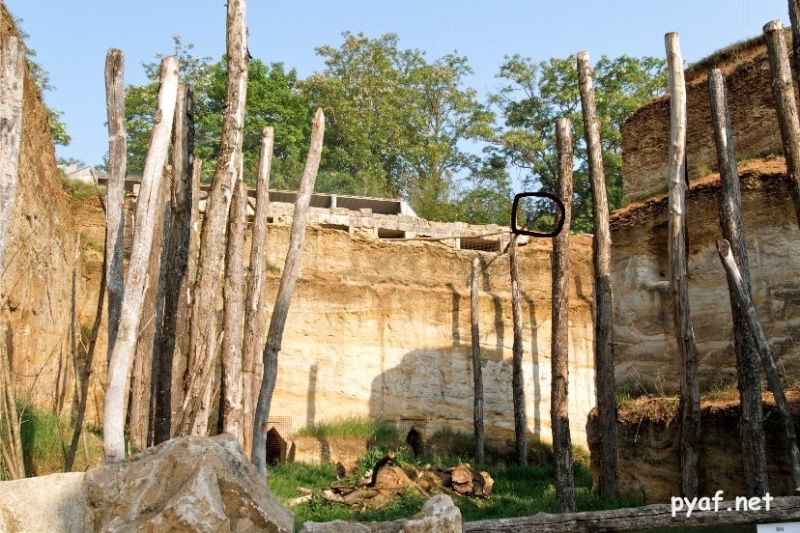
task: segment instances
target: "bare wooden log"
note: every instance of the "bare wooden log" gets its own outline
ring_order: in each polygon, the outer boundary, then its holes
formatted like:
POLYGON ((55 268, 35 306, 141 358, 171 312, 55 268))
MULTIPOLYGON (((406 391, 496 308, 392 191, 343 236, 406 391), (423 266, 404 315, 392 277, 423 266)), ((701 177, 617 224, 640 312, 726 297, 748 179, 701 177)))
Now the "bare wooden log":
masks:
POLYGON ((800 125, 791 72, 782 24, 780 20, 770 22, 764 26, 763 31, 768 52, 772 82, 772 89, 775 102, 782 142, 784 155, 791 184, 790 188, 797 220, 800 226, 800 125))
POLYGON ((4 321, 0 321, 0 417, 0 422, 4 427, 6 438, 0 440, 0 459, 11 479, 21 479, 26 477, 21 435, 21 421, 17 410, 11 368, 11 363, 8 351, 7 325, 4 321))
POLYGON ((191 338, 193 354, 190 363, 189 371, 193 381, 189 394, 189 402, 182 417, 188 420, 190 434, 203 435, 207 434, 212 380, 208 377, 214 370, 219 352, 219 327, 216 308, 224 262, 227 220, 234 184, 241 174, 244 115, 248 74, 247 31, 245 22, 246 0, 229 0, 227 4, 227 93, 220 148, 217 165, 209 194, 202 231, 201 247, 192 313, 192 329, 191 338))
POLYGON ((306 217, 320 162, 324 136, 325 120, 323 111, 319 107, 312 122, 310 146, 294 210, 289 246, 268 332, 267 339, 263 354, 264 375, 261 383, 253 428, 253 445, 251 460, 266 481, 266 446, 270 405, 277 377, 277 366, 284 328, 293 291, 299 272, 305 235, 306 217))
POLYGON ((556 138, 559 161, 557 195, 564 205, 564 225, 562 230, 553 240, 552 273, 553 286, 552 307, 551 365, 552 369, 551 388, 551 420, 556 481, 556 494, 559 512, 574 512, 576 507, 568 407, 569 359, 569 237, 571 222, 573 155, 571 121, 565 118, 561 118, 556 121, 556 138))
POLYGON ((800 497, 771 497, 769 509, 765 509, 765 504, 762 498, 758 498, 761 510, 749 509, 745 511, 740 499, 738 506, 736 500, 724 500, 719 503, 717 511, 713 510, 716 502, 710 501, 711 511, 702 511, 695 508, 687 518, 685 509, 673 516, 671 504, 659 504, 633 508, 563 514, 539 513, 533 516, 507 519, 473 521, 464 523, 464 531, 478 533, 527 533, 533 531, 540 533, 605 533, 670 528, 684 528, 704 526, 726 526, 740 524, 757 524, 786 522, 800 519, 800 497))
POLYGON ((106 200, 105 271, 108 299, 108 325, 107 362, 109 361, 118 330, 124 287, 123 268, 124 218, 124 190, 127 160, 127 142, 125 108, 124 67, 124 52, 113 48, 107 52, 105 71, 105 78, 107 106, 107 119, 109 135, 109 153, 106 200))
POLYGON ((134 234, 118 334, 113 350, 108 370, 108 380, 104 403, 103 428, 105 463, 120 462, 125 456, 124 441, 125 399, 127 398, 126 383, 133 357, 140 320, 140 312, 146 284, 146 272, 153 241, 153 224, 156 219, 162 216, 163 203, 159 202, 159 190, 165 167, 177 95, 178 79, 178 63, 175 57, 167 57, 162 61, 160 83, 153 129, 140 187, 136 215, 138 230, 134 234))
POLYGON ((800 491, 800 455, 792 415, 784 393, 783 388, 778 371, 771 353, 768 340, 764 332, 752 301, 744 285, 744 281, 734 260, 729 242, 723 238, 717 242, 717 249, 728 279, 729 286, 732 290, 743 313, 749 330, 753 337, 766 372, 768 382, 784 424, 784 433, 789 444, 792 463, 792 469, 796 487, 795 491, 800 491))
POLYGON ((615 395, 614 357, 613 342, 613 312, 611 270, 611 241, 608 205, 599 126, 596 108, 591 66, 588 52, 583 51, 576 54, 585 134, 589 160, 589 177, 592 185, 594 238, 593 243, 594 290, 594 358, 597 411, 600 438, 599 457, 600 472, 599 477, 599 494, 602 499, 609 500, 618 497, 617 459, 617 415, 615 395))
MULTIPOLYGON (((749 496, 759 496, 769 492, 763 423, 763 413, 758 355, 754 341, 746 325, 746 320, 731 288, 730 298, 733 321, 734 344, 741 410, 739 433, 742 452, 745 486, 749 496)), ((731 243, 734 258, 742 273, 744 288, 750 295, 750 283, 749 266, 742 218, 739 179, 736 161, 734 141, 730 120, 724 76, 721 70, 713 69, 708 76, 710 101, 717 154, 721 178, 720 207, 720 223, 723 237, 731 243)))
POLYGON ((792 36, 792 41, 795 72, 800 76, 800 53, 798 52, 800 49, 800 0, 788 0, 788 5, 792 36))
POLYGON ((144 449, 152 439, 148 439, 151 418, 153 367, 157 359, 155 353, 156 337, 163 311, 160 301, 163 294, 162 257, 166 255, 165 238, 165 220, 170 217, 169 195, 173 173, 172 167, 167 165, 158 189, 159 216, 151 222, 153 234, 152 248, 147 269, 145 290, 141 308, 142 319, 138 331, 131 384, 128 428, 130 441, 139 449, 144 449))
POLYGON ((684 178, 686 145, 686 94, 682 60, 677 33, 668 33, 665 37, 670 87, 671 123, 669 157, 669 242, 668 251, 670 267, 669 285, 674 314, 675 333, 681 361, 680 440, 681 474, 681 490, 683 495, 691 498, 697 496, 700 431, 700 409, 698 361, 688 296, 688 269, 686 243, 685 208, 685 182, 684 178))
POLYGON ((13 36, 0 39, 0 264, 1 266, 14 209, 18 177, 22 124, 23 91, 25 72, 25 44, 13 36))
MULTIPOLYGON (((182 379, 182 372, 173 372, 175 357, 179 305, 183 292, 193 285, 194 279, 188 276, 189 254, 194 263, 197 239, 192 224, 192 214, 197 212, 197 199, 193 187, 193 149, 194 145, 193 90, 191 84, 181 84, 179 88, 172 139, 172 164, 174 172, 170 194, 170 216, 165 248, 164 269, 164 291, 163 318, 158 325, 158 349, 159 357, 156 382, 154 443, 158 445, 171 437, 173 384, 178 378, 182 379)), ((181 328, 180 335, 184 343, 188 341, 188 328, 181 328)))
POLYGON ((474 433, 475 459, 478 464, 483 464, 485 460, 485 454, 483 408, 484 401, 482 371, 482 361, 480 345, 478 280, 480 264, 479 257, 474 257, 472 263, 471 290, 471 329, 474 394, 473 411, 474 433))
POLYGON ((512 355, 512 391, 514 414, 515 440, 515 452, 517 464, 521 466, 527 466, 527 422, 525 406, 524 381, 522 367, 523 349, 522 312, 519 284, 518 245, 516 233, 511 239, 509 253, 512 305, 513 336, 512 355))
POLYGON ((266 297, 267 241, 267 222, 269 210, 269 183, 274 143, 274 128, 267 126, 262 133, 256 192, 256 203, 253 222, 250 259, 245 308, 245 328, 243 344, 243 425, 244 439, 243 448, 247 457, 251 454, 255 404, 255 392, 263 374, 263 368, 260 356, 260 351, 265 342, 267 306, 266 297))
POLYGON ((222 366, 222 393, 220 399, 221 430, 236 436, 239 443, 243 441, 242 424, 242 347, 244 327, 244 256, 245 234, 247 223, 247 184, 242 179, 236 184, 230 212, 227 243, 224 291, 225 305, 223 323, 224 336, 221 350, 222 366))

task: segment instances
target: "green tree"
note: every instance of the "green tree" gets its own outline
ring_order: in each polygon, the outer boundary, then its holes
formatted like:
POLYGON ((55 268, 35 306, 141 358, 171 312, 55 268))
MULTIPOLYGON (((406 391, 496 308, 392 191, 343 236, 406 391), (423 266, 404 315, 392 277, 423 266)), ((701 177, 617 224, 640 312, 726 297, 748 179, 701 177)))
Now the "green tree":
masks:
POLYGON ((458 220, 474 224, 495 224, 508 226, 511 216, 511 210, 513 199, 513 190, 505 159, 495 153, 481 161, 479 166, 475 168, 467 179, 470 186, 460 193, 458 203, 458 220))
POLYGON ((316 52, 325 58, 326 70, 309 78, 303 86, 310 100, 325 109, 328 122, 322 171, 336 177, 337 185, 362 195, 402 197, 409 200, 418 215, 432 219, 445 220, 457 217, 454 176, 474 163, 475 157, 463 152, 459 146, 461 141, 490 135, 493 115, 477 101, 475 91, 464 86, 464 78, 472 72, 465 57, 449 54, 429 63, 420 50, 400 49, 398 36, 390 33, 373 40, 361 34, 345 33, 341 47, 322 46, 316 52))
MULTIPOLYGON (((566 116, 572 120, 576 141, 572 229, 576 231, 592 231, 591 197, 577 77, 577 69, 574 57, 537 62, 519 55, 506 57, 497 76, 507 82, 499 92, 490 96, 490 101, 498 110, 505 122, 494 139, 496 152, 503 155, 509 163, 527 172, 524 181, 526 187, 553 191, 557 173, 557 159, 555 147, 555 119, 566 116)), ((621 125, 630 114, 650 99, 666 90, 667 78, 664 60, 650 57, 636 58, 625 56, 613 59, 603 56, 594 67, 594 81, 597 98, 597 111, 600 125, 609 204, 612 209, 622 205, 621 150, 621 125)))

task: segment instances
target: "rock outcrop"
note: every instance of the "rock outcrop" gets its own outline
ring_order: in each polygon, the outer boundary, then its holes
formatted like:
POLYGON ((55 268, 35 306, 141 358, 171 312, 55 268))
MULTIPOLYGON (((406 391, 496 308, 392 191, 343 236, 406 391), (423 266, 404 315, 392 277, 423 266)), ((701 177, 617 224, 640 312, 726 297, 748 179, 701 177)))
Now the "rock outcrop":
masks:
POLYGON ((21 480, 0 482, 0 533, 76 533, 83 532, 86 501, 86 488, 84 484, 85 473, 66 473, 30 478, 21 480))
POLYGON ((232 436, 224 434, 216 437, 186 437, 173 439, 122 462, 89 470, 86 475, 86 530, 99 532, 172 531, 201 532, 293 532, 294 516, 274 498, 250 462, 245 459, 239 446, 232 436))
POLYGON ((409 518, 383 523, 360 523, 337 520, 324 523, 306 522, 300 533, 460 533, 464 530, 460 510, 454 505, 450 496, 440 494, 432 497, 424 505, 421 512, 409 518))

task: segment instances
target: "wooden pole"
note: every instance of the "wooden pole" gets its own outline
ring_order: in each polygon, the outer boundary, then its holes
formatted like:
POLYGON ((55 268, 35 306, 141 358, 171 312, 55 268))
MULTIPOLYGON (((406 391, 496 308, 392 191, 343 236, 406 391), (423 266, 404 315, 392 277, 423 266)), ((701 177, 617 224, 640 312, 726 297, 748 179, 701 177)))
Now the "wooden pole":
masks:
MULTIPOLYGON (((745 319, 731 288, 730 298, 733 322, 733 328, 741 412, 739 424, 739 434, 742 447, 743 469, 746 490, 749 496, 760 496, 769 492, 763 423, 763 413, 758 356, 754 341, 748 330, 745 319)), ((731 242, 734 258, 743 276, 744 289, 750 294, 750 283, 749 266, 742 218, 739 179, 736 162, 734 141, 730 120, 724 76, 721 70, 713 69, 708 76, 710 101, 717 154, 721 178, 720 207, 720 222, 723 238, 731 242)))
POLYGON ((523 351, 522 312, 519 284, 518 249, 517 235, 513 235, 511 240, 509 254, 512 306, 513 330, 512 363, 512 392, 514 413, 515 443, 516 460, 518 465, 527 466, 528 453, 527 446, 527 422, 525 406, 524 381, 522 366, 523 351))
POLYGON ((770 68, 772 79, 772 88, 781 135, 784 155, 791 186, 791 192, 797 220, 800 226, 800 124, 788 56, 781 20, 775 20, 765 25, 763 29, 769 57, 770 68))
POLYGON ((608 206, 599 127, 597 116, 591 66, 588 52, 582 51, 577 54, 577 65, 584 123, 584 127, 589 159, 589 175, 592 186, 594 224, 593 255, 594 279, 594 335, 595 347, 594 356, 596 397, 600 438, 600 455, 599 494, 602 499, 609 500, 618 497, 617 458, 617 412, 616 408, 613 339, 613 312, 611 270, 611 242, 608 206))
POLYGON ((746 289, 741 275, 732 255, 730 244, 727 240, 722 239, 717 242, 717 249, 728 279, 729 286, 733 291, 739 306, 742 310, 749 329, 758 348, 776 404, 783 420, 785 435, 790 448, 793 475, 795 480, 796 491, 800 491, 800 455, 792 415, 785 396, 776 365, 772 356, 768 341, 762 327, 754 306, 746 289))
POLYGON ((262 132, 261 147, 258 172, 255 209, 253 223, 248 281, 246 290, 245 327, 243 346, 243 412, 244 450, 247 457, 251 456, 255 403, 255 393, 263 375, 263 369, 259 355, 261 348, 265 342, 265 326, 267 312, 266 301, 267 235, 267 222, 269 210, 269 183, 274 143, 274 129, 268 126, 262 132))
POLYGON ((789 15, 792 34, 792 41, 794 65, 796 74, 800 76, 800 0, 788 0, 789 15))
POLYGON ((219 327, 216 308, 224 264, 227 219, 233 189, 241 171, 241 157, 248 73, 247 32, 245 21, 246 0, 229 0, 227 4, 227 93, 220 148, 217 165, 208 198, 202 231, 200 255, 193 302, 191 339, 193 352, 190 362, 189 374, 193 380, 183 418, 188 419, 190 434, 203 435, 207 434, 213 378, 209 378, 216 365, 219 349, 219 327))
MULTIPOLYGON (((177 326, 180 313, 179 303, 184 292, 193 285, 194 279, 189 279, 187 268, 189 261, 195 262, 196 244, 196 233, 192 228, 192 211, 197 212, 196 197, 193 193, 193 156, 194 134, 193 109, 193 87, 189 84, 180 84, 176 106, 176 118, 172 136, 173 152, 172 163, 174 175, 170 197, 170 211, 169 230, 166 245, 163 316, 158 333, 159 368, 157 374, 156 410, 154 434, 155 445, 167 440, 171 437, 173 384, 179 376, 173 374, 177 338, 177 326), (190 246, 193 240, 195 247, 190 246)), ((180 328, 180 337, 188 341, 188 329, 180 328)))
POLYGON ((127 397, 126 382, 133 358, 140 321, 140 313, 146 285, 146 273, 152 248, 155 220, 163 215, 163 203, 159 202, 159 190, 165 167, 177 96, 178 80, 178 60, 171 56, 162 60, 160 84, 157 100, 157 106, 149 149, 146 159, 137 204, 137 230, 134 235, 117 338, 113 348, 108 370, 108 379, 104 402, 103 431, 104 459, 107 464, 121 461, 125 456, 124 437, 125 401, 127 397))
POLYGON ((125 105, 124 70, 124 51, 111 48, 107 53, 105 69, 105 78, 107 106, 107 119, 109 135, 109 153, 106 201, 105 270, 108 304, 108 324, 107 363, 109 362, 117 333, 121 311, 124 288, 123 267, 124 223, 124 192, 127 158, 127 143, 125 105))
POLYGON ((553 446, 555 466, 556 495, 559 513, 575 512, 576 507, 568 407, 569 357, 569 237, 571 221, 573 156, 571 122, 568 118, 561 118, 556 121, 556 138, 559 161, 557 195, 564 205, 564 225, 562 231, 553 239, 552 274, 553 291, 552 303, 551 370, 552 374, 551 389, 551 423, 553 435, 553 446))
POLYGON ((768 524, 800 520, 800 497, 770 497, 769 510, 765 509, 764 498, 757 498, 759 509, 742 506, 742 501, 726 500, 716 503, 712 498, 710 510, 700 510, 695 507, 688 518, 685 503, 682 510, 674 513, 672 504, 659 504, 633 508, 563 514, 538 513, 534 516, 465 522, 463 531, 475 533, 602 533, 689 528, 707 528, 745 524, 768 524))
POLYGON ((701 435, 698 361, 688 297, 688 284, 685 215, 685 185, 686 97, 683 63, 679 46, 678 33, 668 33, 665 37, 670 87, 671 123, 669 157, 669 231, 670 294, 673 303, 675 331, 678 349, 681 359, 680 445, 681 469, 681 489, 683 496, 691 498, 696 497, 698 490, 698 478, 699 448, 701 435))
POLYGON ((14 36, 0 39, 0 236, 0 267, 3 263, 3 258, 14 209, 18 176, 22 127, 23 90, 25 74, 25 44, 14 36))
POLYGON ((277 377, 278 355, 281 349, 282 337, 292 295, 299 272, 305 235, 306 217, 320 162, 323 143, 325 124, 324 114, 321 108, 316 111, 312 124, 310 146, 295 206, 289 246, 279 287, 274 306, 263 354, 264 375, 260 387, 254 422, 252 460, 262 478, 266 480, 266 446, 270 405, 277 377))
POLYGON ((224 335, 221 349, 222 369, 222 393, 220 399, 221 431, 236 436, 239 443, 243 442, 242 421, 242 349, 244 326, 244 256, 245 234, 247 223, 247 184, 242 179, 236 184, 229 218, 224 287, 224 298, 225 304, 223 322, 224 335))
POLYGON ((479 464, 485 464, 484 422, 483 408, 484 402, 482 373, 479 325, 479 304, 478 281, 480 265, 479 257, 474 257, 472 263, 471 290, 471 334, 474 392, 474 408, 473 412, 474 430, 475 462, 479 464))

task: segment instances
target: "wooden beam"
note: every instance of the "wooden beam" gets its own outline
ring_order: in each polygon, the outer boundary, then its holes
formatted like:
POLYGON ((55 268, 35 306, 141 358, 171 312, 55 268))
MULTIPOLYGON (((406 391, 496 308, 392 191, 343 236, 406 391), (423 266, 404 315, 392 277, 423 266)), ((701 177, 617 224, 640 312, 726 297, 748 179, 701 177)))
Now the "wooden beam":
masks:
POLYGON ((514 235, 511 240, 509 255, 511 287, 513 328, 512 363, 512 389, 514 416, 516 461, 519 466, 527 466, 527 422, 525 405, 524 380, 522 366, 523 351, 522 311, 519 284, 518 247, 518 236, 514 235))
POLYGON ((485 464, 484 419, 483 407, 484 403, 482 369, 481 363, 482 361, 480 345, 479 320, 479 304, 478 281, 480 269, 480 260, 477 256, 472 259, 471 292, 471 337, 473 372, 473 393, 474 397, 473 406, 475 460, 477 464, 485 464))

